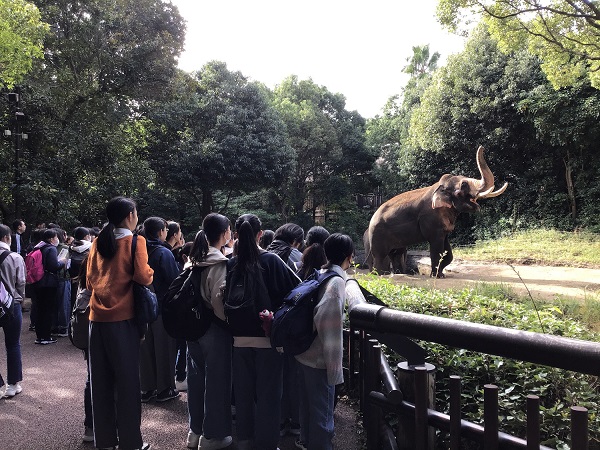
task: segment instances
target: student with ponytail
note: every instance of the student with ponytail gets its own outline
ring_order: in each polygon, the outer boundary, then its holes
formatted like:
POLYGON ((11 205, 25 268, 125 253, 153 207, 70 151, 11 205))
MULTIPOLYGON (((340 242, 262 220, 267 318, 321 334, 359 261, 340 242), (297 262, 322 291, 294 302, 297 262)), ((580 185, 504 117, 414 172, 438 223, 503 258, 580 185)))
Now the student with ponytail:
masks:
POLYGON ((236 404, 236 426, 239 449, 257 448, 263 450, 276 450, 279 437, 280 408, 282 391, 282 378, 283 356, 271 347, 268 335, 269 321, 262 322, 258 314, 264 310, 273 311, 278 309, 284 297, 300 280, 287 265, 276 255, 259 248, 258 242, 262 234, 261 223, 257 216, 250 214, 244 214, 237 219, 235 226, 238 237, 237 255, 229 261, 225 307, 231 331, 234 337, 233 360, 233 381, 236 404), (235 311, 227 308, 234 297, 240 295, 240 289, 244 300, 244 304, 252 307, 240 308, 248 317, 234 317, 235 311))
POLYGON ((188 265, 205 268, 200 272, 201 299, 213 312, 215 317, 204 335, 196 341, 188 341, 187 368, 189 430, 187 438, 187 448, 212 449, 220 449, 229 446, 232 441, 231 431, 232 427, 231 412, 231 372, 232 338, 226 323, 223 307, 223 292, 225 285, 228 260, 219 249, 231 238, 231 228, 229 220, 223 215, 212 213, 203 218, 202 230, 197 233, 190 252, 188 265))
POLYGON ((109 201, 106 208, 107 223, 92 244, 87 263, 87 288, 91 290, 90 307, 89 363, 91 387, 94 436, 95 447, 103 449, 114 449, 118 446, 120 450, 150 449, 150 444, 143 443, 140 429, 141 421, 140 380, 139 375, 140 349, 140 331, 134 316, 133 281, 147 286, 153 282, 153 271, 148 264, 148 257, 144 238, 139 235, 136 253, 132 255, 132 233, 138 222, 137 209, 134 201, 124 197, 116 197, 109 201))

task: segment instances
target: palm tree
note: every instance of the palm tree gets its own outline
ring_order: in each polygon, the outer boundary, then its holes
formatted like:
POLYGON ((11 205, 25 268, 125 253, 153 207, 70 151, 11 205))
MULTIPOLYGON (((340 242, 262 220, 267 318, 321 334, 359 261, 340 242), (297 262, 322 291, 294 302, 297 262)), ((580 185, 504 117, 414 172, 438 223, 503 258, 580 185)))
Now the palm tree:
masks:
POLYGON ((411 75, 411 77, 420 77, 437 69, 437 63, 440 57, 440 52, 435 52, 430 56, 429 44, 421 46, 413 46, 413 56, 406 59, 409 64, 402 69, 402 71, 411 75))

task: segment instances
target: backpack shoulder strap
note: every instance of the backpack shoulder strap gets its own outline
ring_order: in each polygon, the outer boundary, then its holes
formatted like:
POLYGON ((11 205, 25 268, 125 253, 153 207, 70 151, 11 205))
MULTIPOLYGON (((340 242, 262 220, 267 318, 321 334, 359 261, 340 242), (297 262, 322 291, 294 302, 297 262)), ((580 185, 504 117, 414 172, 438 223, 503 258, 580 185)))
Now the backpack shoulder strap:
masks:
POLYGON ((0 253, 0 266, 12 251, 5 250, 4 252, 0 253))

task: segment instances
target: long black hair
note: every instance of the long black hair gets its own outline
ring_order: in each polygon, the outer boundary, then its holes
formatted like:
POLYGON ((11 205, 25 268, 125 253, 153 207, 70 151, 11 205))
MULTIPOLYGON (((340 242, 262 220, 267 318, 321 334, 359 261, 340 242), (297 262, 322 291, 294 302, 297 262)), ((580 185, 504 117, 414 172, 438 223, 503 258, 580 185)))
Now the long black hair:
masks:
POLYGON ((128 217, 128 215, 136 210, 136 204, 132 199, 120 196, 112 199, 107 203, 106 210, 106 214, 108 219, 108 223, 103 228, 100 232, 97 238, 98 241, 97 246, 98 251, 103 258, 110 259, 116 254, 117 247, 116 240, 114 233, 115 228, 128 217))
POLYGON ((196 262, 204 260, 209 250, 209 245, 217 243, 221 236, 230 226, 230 222, 228 218, 220 214, 214 213, 209 213, 204 219, 202 225, 202 229, 197 233, 189 256, 191 261, 196 262))
POLYGON ((260 233, 262 226, 260 219, 254 214, 245 214, 236 219, 235 227, 238 236, 237 259, 237 264, 249 273, 255 272, 258 266, 258 262, 260 253, 256 240, 257 235, 260 233))
POLYGON ((345 259, 354 254, 354 245, 352 240, 349 236, 339 233, 334 233, 327 238, 323 245, 327 256, 328 266, 333 264, 341 266, 345 259))

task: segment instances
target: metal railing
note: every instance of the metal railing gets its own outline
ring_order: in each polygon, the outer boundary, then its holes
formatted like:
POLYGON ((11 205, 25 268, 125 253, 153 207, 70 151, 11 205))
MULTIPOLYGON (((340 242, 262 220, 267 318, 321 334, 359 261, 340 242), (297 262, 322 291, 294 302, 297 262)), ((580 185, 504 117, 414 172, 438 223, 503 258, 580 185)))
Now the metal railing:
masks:
MULTIPOLYGON (((484 387, 484 426, 461 419, 461 381, 459 376, 451 376, 449 380, 450 401, 448 415, 427 407, 433 403, 432 365, 424 363, 425 352, 409 338, 432 342, 473 351, 594 375, 600 375, 600 344, 591 342, 399 311, 381 305, 367 303, 358 282, 347 284, 350 325, 348 351, 348 383, 350 388, 358 390, 367 436, 367 449, 432 448, 434 439, 433 428, 450 433, 449 449, 460 449, 461 438, 481 444, 484 449, 510 448, 527 449, 549 449, 540 445, 539 398, 532 395, 527 396, 527 439, 522 439, 499 431, 498 408, 498 388, 491 384, 484 387), (412 381, 400 380, 394 373, 381 349, 381 343, 408 359, 404 366, 412 381), (399 424, 394 431, 384 419, 385 412, 399 415, 399 424)), ((588 410, 574 405, 571 409, 571 450, 588 449, 588 410)))

